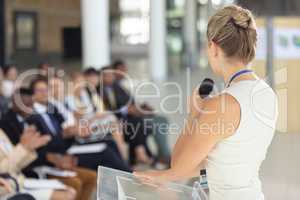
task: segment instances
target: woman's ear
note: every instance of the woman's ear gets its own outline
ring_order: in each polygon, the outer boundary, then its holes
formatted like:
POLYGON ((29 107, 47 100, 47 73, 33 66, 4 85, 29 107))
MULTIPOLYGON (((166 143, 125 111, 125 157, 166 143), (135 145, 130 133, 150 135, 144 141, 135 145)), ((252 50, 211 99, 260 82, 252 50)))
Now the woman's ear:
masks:
POLYGON ((210 46, 212 54, 214 57, 217 57, 219 53, 219 48, 217 44, 215 42, 211 41, 210 42, 210 46))

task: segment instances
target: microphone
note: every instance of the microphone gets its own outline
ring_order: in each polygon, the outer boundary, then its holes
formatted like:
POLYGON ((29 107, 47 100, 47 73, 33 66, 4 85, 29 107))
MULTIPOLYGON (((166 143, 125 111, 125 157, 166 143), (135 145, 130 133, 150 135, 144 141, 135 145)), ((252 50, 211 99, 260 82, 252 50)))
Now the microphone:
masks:
POLYGON ((198 90, 198 92, 201 98, 206 98, 213 90, 214 86, 214 82, 213 80, 209 78, 205 78, 202 82, 198 90))

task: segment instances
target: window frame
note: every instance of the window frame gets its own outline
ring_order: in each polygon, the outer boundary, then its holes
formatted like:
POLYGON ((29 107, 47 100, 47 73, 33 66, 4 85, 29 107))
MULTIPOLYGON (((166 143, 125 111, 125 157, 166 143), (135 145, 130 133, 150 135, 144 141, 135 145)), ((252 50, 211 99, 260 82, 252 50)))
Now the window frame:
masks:
POLYGON ((15 52, 25 52, 23 51, 35 52, 37 51, 38 43, 38 29, 37 12, 33 11, 14 11, 13 16, 14 31, 13 36, 13 44, 15 52), (19 37, 20 32, 19 34, 17 30, 17 25, 19 17, 24 15, 28 16, 32 19, 33 23, 33 30, 32 39, 33 43, 31 47, 26 48, 18 46, 18 40, 20 36, 19 37))

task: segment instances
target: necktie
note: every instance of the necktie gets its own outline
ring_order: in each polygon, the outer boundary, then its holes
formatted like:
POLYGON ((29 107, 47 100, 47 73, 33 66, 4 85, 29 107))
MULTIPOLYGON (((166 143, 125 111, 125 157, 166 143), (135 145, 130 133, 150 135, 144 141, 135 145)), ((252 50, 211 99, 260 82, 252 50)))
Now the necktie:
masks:
POLYGON ((110 104, 112 108, 112 110, 116 109, 116 98, 114 93, 112 89, 111 88, 107 88, 107 93, 110 104))
POLYGON ((56 123, 56 120, 51 117, 46 113, 45 113, 43 114, 42 115, 42 116, 48 128, 53 135, 55 135, 59 132, 56 131, 58 131, 56 123))
POLYGON ((92 100, 94 105, 95 105, 97 112, 101 112, 100 113, 104 112, 104 104, 102 100, 97 94, 93 93, 92 96, 92 100))

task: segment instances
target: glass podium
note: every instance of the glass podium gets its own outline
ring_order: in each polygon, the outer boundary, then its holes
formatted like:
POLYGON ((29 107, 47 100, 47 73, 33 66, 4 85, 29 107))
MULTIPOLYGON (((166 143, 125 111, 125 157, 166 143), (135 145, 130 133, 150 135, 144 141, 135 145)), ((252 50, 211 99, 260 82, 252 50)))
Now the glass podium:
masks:
POLYGON ((206 193, 200 185, 196 183, 193 187, 173 183, 169 183, 161 185, 157 185, 149 183, 143 183, 135 177, 132 174, 117 170, 100 166, 98 169, 97 199, 98 200, 167 200, 165 199, 174 200, 208 200, 206 193))

